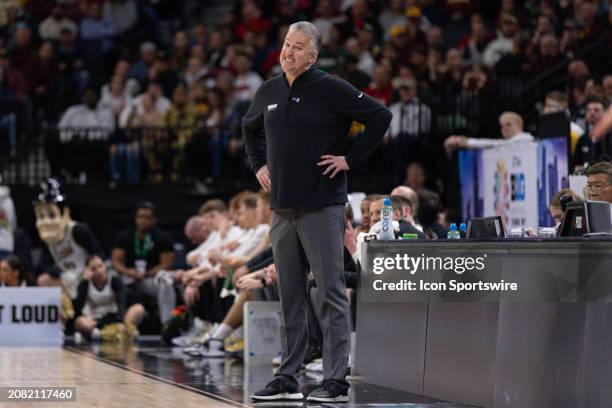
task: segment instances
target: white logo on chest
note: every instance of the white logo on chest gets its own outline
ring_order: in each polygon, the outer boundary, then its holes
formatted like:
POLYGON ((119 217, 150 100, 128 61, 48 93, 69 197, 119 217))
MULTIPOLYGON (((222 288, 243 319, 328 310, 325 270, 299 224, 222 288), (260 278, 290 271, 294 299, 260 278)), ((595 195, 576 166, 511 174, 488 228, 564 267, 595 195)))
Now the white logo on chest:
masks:
POLYGON ((293 97, 292 100, 293 101, 297 103, 298 103, 300 102, 300 98, 298 97, 293 97))
POLYGON ((277 104, 272 104, 267 106, 267 110, 270 111, 275 110, 277 108, 277 104))

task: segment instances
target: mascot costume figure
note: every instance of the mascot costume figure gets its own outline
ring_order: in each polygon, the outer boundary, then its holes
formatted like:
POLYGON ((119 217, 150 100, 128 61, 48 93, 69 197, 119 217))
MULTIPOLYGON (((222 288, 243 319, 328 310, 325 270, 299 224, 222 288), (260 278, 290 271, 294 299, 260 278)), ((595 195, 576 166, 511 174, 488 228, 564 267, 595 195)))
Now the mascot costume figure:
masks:
POLYGON ((36 217, 36 226, 41 239, 45 242, 48 251, 43 253, 43 269, 38 278, 38 286, 62 286, 71 299, 75 299, 79 283, 85 278, 86 260, 93 255, 102 256, 102 250, 97 240, 88 225, 72 221, 65 197, 60 190, 60 183, 55 179, 51 178, 41 183, 41 191, 34 203, 34 209, 36 217))

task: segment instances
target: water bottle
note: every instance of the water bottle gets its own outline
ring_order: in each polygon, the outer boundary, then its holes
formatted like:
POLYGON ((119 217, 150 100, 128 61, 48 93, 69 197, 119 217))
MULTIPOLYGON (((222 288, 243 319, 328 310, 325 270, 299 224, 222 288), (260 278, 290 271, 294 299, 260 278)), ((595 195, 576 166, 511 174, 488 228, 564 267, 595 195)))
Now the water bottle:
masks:
POLYGON ((163 325, 172 318, 172 311, 176 305, 176 293, 174 289, 173 280, 171 273, 163 270, 158 272, 157 278, 158 288, 157 298, 160 317, 160 321, 163 325))
POLYGON ((457 229, 457 227, 455 223, 451 223, 450 228, 450 229, 447 234, 447 239, 460 239, 460 233, 457 229))
POLYGON ((463 221, 460 225, 459 229, 460 233, 460 237, 462 238, 466 238, 467 236, 467 227, 465 223, 463 221))
POLYGON ((381 228, 379 236, 379 240, 395 240, 395 235, 392 220, 392 216, 393 212, 390 199, 389 197, 385 197, 384 204, 381 210, 381 228))

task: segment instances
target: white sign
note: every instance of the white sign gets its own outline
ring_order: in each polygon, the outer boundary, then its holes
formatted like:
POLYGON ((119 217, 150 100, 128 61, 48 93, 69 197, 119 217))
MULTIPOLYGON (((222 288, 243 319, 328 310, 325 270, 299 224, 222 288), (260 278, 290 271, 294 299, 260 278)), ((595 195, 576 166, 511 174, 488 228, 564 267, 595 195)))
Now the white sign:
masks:
POLYGON ((244 352, 245 365, 254 364, 260 364, 271 365, 273 358, 281 355, 280 326, 280 302, 256 301, 249 301, 244 304, 244 339, 245 343, 244 352))
POLYGON ((482 152, 483 164, 484 216, 501 215, 505 229, 519 227, 538 226, 537 154, 537 143, 517 143, 512 145, 488 149, 482 152))
POLYGON ((0 346, 54 346, 61 347, 63 343, 63 335, 60 317, 61 299, 61 288, 40 288, 34 287, 12 288, 0 287, 0 346))

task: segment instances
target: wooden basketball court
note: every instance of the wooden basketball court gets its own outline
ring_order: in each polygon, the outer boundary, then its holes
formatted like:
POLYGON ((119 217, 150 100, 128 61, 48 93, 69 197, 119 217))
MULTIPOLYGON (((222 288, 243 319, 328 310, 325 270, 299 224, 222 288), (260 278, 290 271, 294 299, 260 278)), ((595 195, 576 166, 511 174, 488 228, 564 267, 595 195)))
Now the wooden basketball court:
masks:
POLYGON ((196 407, 200 408, 215 407, 245 407, 247 406, 217 396, 213 399, 200 390, 192 389, 187 385, 175 383, 132 368, 118 366, 109 361, 105 362, 92 356, 68 349, 58 348, 0 348, 0 386, 32 386, 36 387, 57 386, 76 386, 77 402, 57 403, 31 403, 21 402, 17 403, 0 402, 0 406, 8 408, 43 407, 120 407, 141 408, 196 407))

